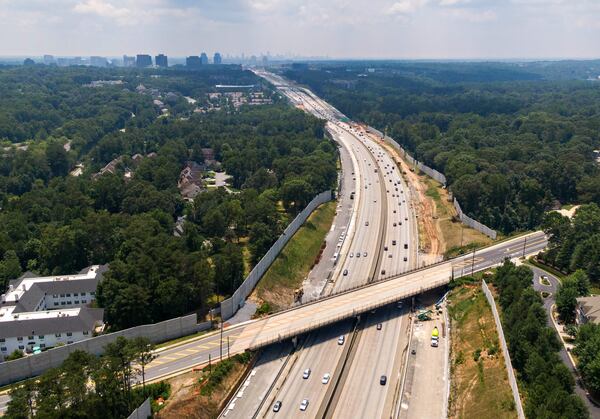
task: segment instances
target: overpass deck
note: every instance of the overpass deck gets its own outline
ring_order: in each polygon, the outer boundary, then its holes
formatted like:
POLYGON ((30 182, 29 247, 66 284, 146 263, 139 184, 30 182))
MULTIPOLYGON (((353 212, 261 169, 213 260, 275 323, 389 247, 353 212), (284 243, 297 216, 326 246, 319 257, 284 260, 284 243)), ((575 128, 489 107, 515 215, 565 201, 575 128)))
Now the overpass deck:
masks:
POLYGON ((477 258, 468 255, 421 269, 386 280, 377 282, 307 304, 249 323, 232 346, 232 353, 249 349, 255 349, 291 338, 298 335, 395 302, 447 284, 453 276, 460 276, 465 267, 467 272, 471 269, 475 272, 486 269, 499 263, 506 258, 514 258, 526 254, 535 254, 546 246, 546 238, 542 232, 536 232, 500 243, 477 252, 477 258))

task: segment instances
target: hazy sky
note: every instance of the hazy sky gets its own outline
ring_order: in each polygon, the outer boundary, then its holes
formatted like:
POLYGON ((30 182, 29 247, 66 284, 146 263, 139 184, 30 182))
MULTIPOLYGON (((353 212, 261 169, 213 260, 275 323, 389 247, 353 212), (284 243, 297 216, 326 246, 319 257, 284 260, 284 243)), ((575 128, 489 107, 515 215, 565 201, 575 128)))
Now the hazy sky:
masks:
POLYGON ((0 0, 0 55, 113 55, 162 52, 174 56, 220 51, 225 54, 256 54, 268 52, 312 56, 390 58, 555 58, 563 57, 588 58, 600 57, 600 0, 0 0))

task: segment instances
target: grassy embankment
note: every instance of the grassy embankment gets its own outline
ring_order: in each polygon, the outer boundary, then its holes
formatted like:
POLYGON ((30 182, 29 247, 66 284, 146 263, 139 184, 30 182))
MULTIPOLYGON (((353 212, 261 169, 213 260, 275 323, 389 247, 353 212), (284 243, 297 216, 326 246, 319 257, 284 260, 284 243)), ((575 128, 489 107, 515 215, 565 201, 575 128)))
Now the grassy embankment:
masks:
POLYGON ((224 402, 234 387, 243 377, 253 357, 253 353, 245 352, 211 365, 210 371, 208 366, 203 369, 199 377, 195 376, 179 389, 179 394, 174 395, 157 417, 162 419, 189 418, 218 418, 224 402))
POLYGON ((442 187, 439 183, 424 175, 420 177, 427 187, 425 194, 432 199, 435 204, 434 214, 446 249, 445 256, 450 257, 466 253, 475 248, 491 244, 492 240, 483 234, 473 229, 466 226, 454 218, 455 210, 452 202, 448 201, 448 191, 442 187))
POLYGON ((326 235, 330 228, 335 214, 336 206, 336 200, 322 205, 314 212, 292 238, 257 285, 254 294, 260 300, 268 305, 271 311, 289 307, 293 302, 293 290, 299 287, 309 272, 319 253, 320 248, 326 235))
POLYGON ((464 285, 454 289, 449 296, 450 303, 449 310, 451 321, 452 346, 451 351, 451 389, 449 405, 449 418, 513 418, 517 416, 505 366, 491 310, 479 285, 464 285))

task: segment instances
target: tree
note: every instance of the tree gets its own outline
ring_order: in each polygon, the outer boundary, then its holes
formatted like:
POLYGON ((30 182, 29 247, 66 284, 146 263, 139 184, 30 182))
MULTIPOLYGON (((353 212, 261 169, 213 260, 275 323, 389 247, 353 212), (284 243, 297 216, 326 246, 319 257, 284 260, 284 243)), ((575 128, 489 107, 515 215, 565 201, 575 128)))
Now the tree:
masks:
POLYGON ((6 361, 16 360, 24 357, 24 355, 22 351, 17 349, 15 349, 11 354, 6 357, 6 361))
POLYGON ((591 284, 587 275, 582 269, 578 269, 572 274, 567 277, 567 280, 574 282, 577 290, 578 296, 588 296, 591 284))
POLYGON ((8 282, 13 279, 16 279, 21 276, 22 272, 20 262, 18 257, 14 249, 6 251, 0 264, 0 286, 2 290, 6 289, 8 282))
POLYGON ((557 292, 555 301, 556 301, 557 310, 561 319, 566 323, 572 323, 575 319, 575 311, 577 304, 576 299, 579 295, 577 288, 576 283, 571 281, 566 281, 560 286, 557 292))
POLYGON ((35 386, 29 379, 21 385, 14 386, 10 391, 10 399, 7 405, 7 409, 4 416, 8 419, 28 419, 34 417, 34 405, 35 395, 34 390, 35 386))
POLYGON ((148 338, 144 337, 135 337, 130 343, 132 350, 134 354, 134 360, 137 364, 141 370, 143 391, 145 396, 145 367, 149 364, 159 356, 154 352, 155 346, 148 338))

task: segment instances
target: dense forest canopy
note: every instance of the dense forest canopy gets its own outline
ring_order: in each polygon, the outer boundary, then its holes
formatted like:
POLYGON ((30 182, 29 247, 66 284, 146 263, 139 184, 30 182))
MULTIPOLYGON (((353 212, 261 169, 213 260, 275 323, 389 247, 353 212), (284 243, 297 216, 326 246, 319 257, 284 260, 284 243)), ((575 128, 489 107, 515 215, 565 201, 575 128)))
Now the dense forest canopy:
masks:
POLYGON ((215 293, 228 295, 240 284, 249 268, 261 258, 295 214, 318 193, 335 185, 337 149, 324 135, 324 122, 282 103, 260 106, 223 107, 219 112, 193 113, 188 105, 177 111, 180 101, 175 99, 166 117, 155 108, 152 96, 134 91, 139 84, 164 94, 189 95, 201 102, 216 83, 261 84, 251 72, 224 68, 218 71, 146 70, 36 67, 0 69, 0 90, 19 99, 9 107, 6 97, 0 94, 0 112, 7 128, 0 136, 6 140, 0 151, 0 289, 27 269, 43 274, 63 274, 76 272, 88 265, 110 263, 110 268, 97 292, 97 303, 105 309, 105 318, 114 329, 150 322, 154 322, 195 311, 205 311, 215 293), (185 203, 177 186, 181 171, 189 161, 205 164, 203 149, 213 149, 215 158, 232 178, 230 189, 214 188, 198 194, 193 203, 185 203), (91 176, 115 158, 123 158, 112 173, 91 176), (86 87, 92 80, 123 80, 125 84, 86 87), (175 221, 185 215, 181 237, 174 236, 175 221), (83 174, 75 177, 69 174, 78 161, 84 164, 83 174), (134 165, 131 157, 137 153, 145 157, 134 165), (26 142, 26 147, 7 145, 14 141, 26 142), (125 176, 126 165, 134 169, 130 177, 125 176))
POLYGON ((445 174, 452 192, 459 200, 464 211, 478 220, 505 233, 538 227, 545 211, 562 203, 600 203, 600 172, 593 150, 600 148, 600 81, 565 79, 572 78, 598 78, 600 66, 596 61, 582 64, 550 63, 495 64, 491 63, 345 63, 316 65, 309 69, 294 69, 283 72, 287 76, 308 86, 350 117, 367 123, 387 133, 421 161, 445 174))

